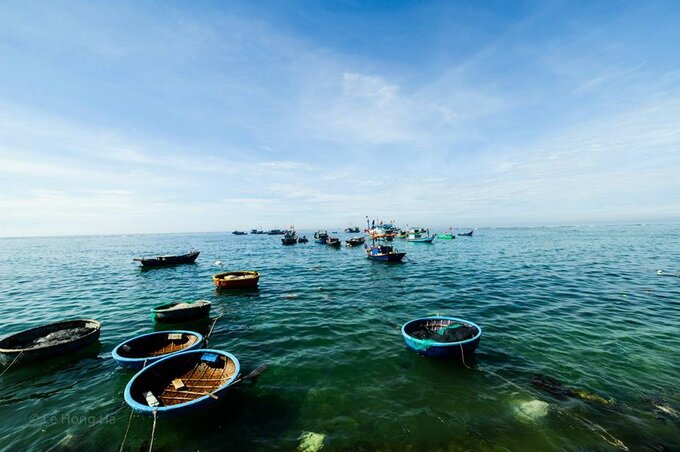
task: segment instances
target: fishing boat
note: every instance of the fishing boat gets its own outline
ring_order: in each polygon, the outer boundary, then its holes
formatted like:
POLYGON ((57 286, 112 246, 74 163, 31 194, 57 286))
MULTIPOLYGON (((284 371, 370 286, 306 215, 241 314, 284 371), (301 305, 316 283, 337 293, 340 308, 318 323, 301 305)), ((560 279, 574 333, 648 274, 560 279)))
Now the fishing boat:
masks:
POLYGON ((75 352, 85 348, 98 340, 101 326, 99 321, 88 319, 78 319, 57 322, 33 328, 8 336, 0 341, 0 363, 25 363, 33 361, 42 360, 75 352))
POLYGON ((247 289, 256 287, 258 283, 260 275, 257 271, 233 271, 231 272, 224 272, 213 276, 214 285, 218 288, 223 289, 247 289))
POLYGON ((359 233, 360 231, 359 227, 349 227, 344 230, 345 233, 359 233))
POLYGON ((240 364, 235 356, 227 352, 211 349, 203 349, 182 352, 167 357, 145 367, 130 380, 124 391, 124 400, 137 414, 160 417, 185 414, 203 409, 218 402, 231 385, 236 384, 240 371, 240 364))
POLYGON ((141 335, 128 340, 118 345, 112 352, 113 359, 121 366, 137 369, 141 369, 148 365, 165 357, 184 351, 200 349, 203 346, 205 339, 200 333, 190 331, 178 330, 155 332, 141 335))
POLYGON ((329 246, 336 248, 338 248, 341 246, 341 242, 339 238, 333 237, 329 237, 327 240, 326 244, 329 246))
POLYGON ((298 240, 295 230, 292 229, 287 231, 286 232, 284 236, 281 240, 283 245, 292 245, 296 244, 298 240))
POLYGON ((314 235, 315 243, 320 244, 325 244, 328 239, 328 232, 325 230, 320 230, 314 233, 314 235))
POLYGON ((268 230, 267 235, 283 235, 287 232, 286 231, 277 229, 273 229, 269 231, 268 230))
POLYGON ((399 262, 403 259, 406 254, 405 252, 397 252, 392 245, 384 245, 376 244, 374 240, 374 244, 371 246, 365 245, 365 250, 368 259, 372 260, 390 262, 399 262))
POLYGON ((365 244, 365 238, 363 237, 353 237, 345 241, 348 247, 353 247, 360 246, 365 244))
POLYGON ((463 233, 459 233, 456 235, 460 236, 464 236, 471 237, 473 234, 474 230, 470 230, 469 232, 463 233))
POLYGON ((308 238, 307 240, 306 236, 300 236, 302 237, 298 237, 298 243, 306 243, 308 242, 308 238))
POLYGON ((450 233, 440 233, 436 235, 438 239, 448 240, 455 239, 455 235, 454 235, 450 233))
POLYGON ((208 316, 211 308, 211 302, 204 300, 198 300, 193 302, 173 302, 164 304, 151 308, 151 316, 156 322, 165 323, 172 323, 192 321, 208 316))
POLYGON ((232 234, 235 235, 247 235, 247 232, 243 231, 233 231, 232 234))
POLYGON ((482 333, 482 329, 475 323, 459 318, 443 316, 433 316, 412 320, 402 326, 402 334, 408 347, 421 355, 431 357, 459 357, 464 359, 475 351, 479 344, 482 333))
POLYGON ((406 237, 406 241, 414 243, 432 243, 435 237, 435 235, 429 235, 424 237, 419 234, 409 234, 407 238, 406 237))
POLYGON ((152 258, 134 258, 133 261, 139 261, 142 267, 159 267, 194 263, 200 253, 199 251, 192 251, 183 255, 173 255, 159 256, 152 258))

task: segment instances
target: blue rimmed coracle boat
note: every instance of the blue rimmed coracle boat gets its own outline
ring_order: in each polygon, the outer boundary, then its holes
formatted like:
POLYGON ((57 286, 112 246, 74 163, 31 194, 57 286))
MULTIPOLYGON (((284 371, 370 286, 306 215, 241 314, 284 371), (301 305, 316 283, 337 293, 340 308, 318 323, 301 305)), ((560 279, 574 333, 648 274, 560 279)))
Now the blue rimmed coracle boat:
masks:
POLYGON ((170 330, 150 333, 138 336, 128 340, 118 345, 112 352, 112 357, 118 364, 122 366, 136 369, 140 369, 150 364, 166 357, 178 353, 198 349, 203 346, 205 339, 200 333, 182 330, 170 330))
POLYGON ((211 349, 203 349, 183 352, 162 359, 146 367, 136 374, 127 385, 124 392, 125 402, 136 412, 142 415, 162 417, 187 414, 201 410, 218 402, 221 396, 236 382, 240 372, 240 364, 235 356, 227 352, 211 349))
POLYGON ((433 357, 455 357, 464 358, 474 353, 479 344, 482 333, 481 327, 470 321, 454 317, 440 316, 431 316, 408 321, 402 328, 402 334, 407 345, 417 353, 424 356, 433 357))

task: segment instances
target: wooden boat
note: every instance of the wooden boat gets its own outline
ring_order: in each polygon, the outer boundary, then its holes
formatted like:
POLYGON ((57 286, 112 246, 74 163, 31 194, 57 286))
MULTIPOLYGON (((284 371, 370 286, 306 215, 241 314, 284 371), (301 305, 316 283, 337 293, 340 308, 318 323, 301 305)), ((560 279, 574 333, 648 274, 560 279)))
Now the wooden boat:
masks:
POLYGON ((42 360, 75 352, 80 350, 96 342, 99 338, 101 325, 99 321, 88 319, 78 319, 57 322, 33 328, 8 336, 0 341, 0 362, 7 364, 14 362, 19 363, 25 363, 38 360, 42 360))
POLYGON ((247 235, 247 232, 243 231, 233 231, 232 234, 235 235, 247 235))
POLYGON ((441 233, 436 235, 438 239, 448 240, 455 239, 455 235, 454 235, 451 233, 441 233))
POLYGON ((472 354, 478 347, 483 330, 475 323, 455 317, 433 316, 413 320, 406 323, 402 328, 402 334, 408 347, 421 355, 431 357, 460 357, 464 358, 472 354), (446 338, 458 336, 462 339, 450 341, 446 338))
POLYGON ((471 237, 473 234, 474 230, 470 230, 469 232, 463 233, 459 233, 456 235, 461 236, 466 236, 471 237))
POLYGON ((122 366, 136 369, 140 369, 167 356, 184 351, 198 349, 202 347, 205 339, 201 334, 191 331, 175 330, 163 331, 141 335, 128 340, 118 345, 112 352, 112 357, 118 364, 122 366))
POLYGON ((345 241, 348 247, 353 247, 360 246, 364 244, 365 244, 365 238, 363 237, 353 237, 345 241))
POLYGON ((273 229, 269 231, 268 230, 267 235, 283 235, 287 232, 286 231, 277 229, 273 229))
POLYGON ((298 243, 306 243, 308 242, 308 238, 307 240, 306 236, 300 236, 302 237, 298 237, 298 243))
POLYGON ((320 244, 326 244, 326 243, 328 239, 328 234, 326 230, 320 230, 314 233, 314 235, 315 243, 320 244))
POLYGON ((156 322, 167 323, 171 323, 191 321, 199 319, 208 316, 211 308, 211 302, 204 300, 199 300, 192 302, 174 302, 164 304, 151 308, 151 316, 156 322))
POLYGON ((349 227, 344 230, 345 233, 359 233, 360 231, 359 227, 349 227))
POLYGON ((331 237, 329 237, 326 243, 327 245, 335 248, 339 248, 341 246, 341 242, 339 238, 331 237))
POLYGON ((124 400, 136 412, 143 415, 160 417, 185 414, 203 409, 218 402, 220 398, 237 379, 240 372, 240 364, 235 356, 223 351, 211 349, 203 349, 182 352, 164 358, 145 367, 130 380, 124 391, 124 400))
POLYGON ((233 271, 231 272, 224 272, 213 276, 213 281, 215 286, 221 289, 247 289, 256 287, 258 283, 260 275, 257 271, 233 271))
POLYGON ((158 267, 194 263, 200 252, 198 251, 193 251, 184 255, 172 255, 160 256, 153 258, 134 258, 133 261, 138 261, 144 267, 158 267))
POLYGON ((424 237, 420 236, 420 234, 409 234, 409 235, 406 239, 406 241, 414 243, 432 243, 435 237, 435 235, 426 236, 424 237))
POLYGON ((368 259, 379 261, 392 262, 399 262, 403 259, 406 254, 405 252, 398 252, 394 250, 393 246, 387 245, 377 245, 375 244, 371 246, 365 246, 365 250, 368 259))

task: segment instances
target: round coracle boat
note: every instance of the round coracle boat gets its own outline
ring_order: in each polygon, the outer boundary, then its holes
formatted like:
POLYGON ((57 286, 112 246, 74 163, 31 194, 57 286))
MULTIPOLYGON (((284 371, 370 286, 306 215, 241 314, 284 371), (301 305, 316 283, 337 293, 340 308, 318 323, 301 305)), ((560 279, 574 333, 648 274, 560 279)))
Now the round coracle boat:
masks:
POLYGON ((260 275, 257 271, 233 271, 231 272, 224 272, 213 276, 214 285, 218 288, 223 289, 244 289, 255 288, 258 283, 260 275))
POLYGON ((479 344, 482 333, 482 328, 473 322, 454 317, 435 316, 416 319, 406 323, 402 328, 402 333, 407 345, 417 353, 424 356, 435 357, 462 357, 463 359, 474 352, 479 344))

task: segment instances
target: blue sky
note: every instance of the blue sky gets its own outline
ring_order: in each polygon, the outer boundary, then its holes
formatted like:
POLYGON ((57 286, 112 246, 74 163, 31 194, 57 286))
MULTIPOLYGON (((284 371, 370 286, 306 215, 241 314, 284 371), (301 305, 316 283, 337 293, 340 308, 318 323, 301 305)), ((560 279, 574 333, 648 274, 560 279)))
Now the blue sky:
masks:
POLYGON ((295 226, 301 229, 361 224, 365 215, 437 227, 465 227, 680 221, 680 13, 680 3, 627 1, 351 2, 37 2, 12 0, 0 5, 0 236, 208 231, 295 226))

